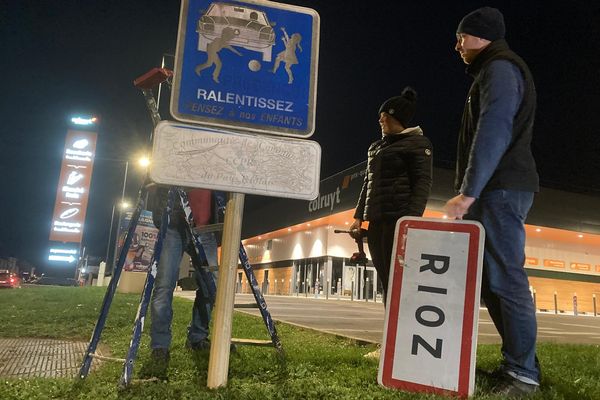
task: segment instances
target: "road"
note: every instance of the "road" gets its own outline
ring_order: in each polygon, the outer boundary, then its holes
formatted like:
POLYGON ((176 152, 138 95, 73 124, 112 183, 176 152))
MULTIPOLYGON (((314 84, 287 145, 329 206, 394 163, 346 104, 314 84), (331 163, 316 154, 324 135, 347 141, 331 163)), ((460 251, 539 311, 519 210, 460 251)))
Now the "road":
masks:
MULTIPOLYGON (((274 320, 355 339, 361 341, 381 344, 384 320, 383 304, 379 303, 331 299, 327 300, 300 296, 265 296, 268 308, 274 320)), ((545 342, 583 344, 600 344, 600 317, 587 316, 559 315, 543 313, 538 313, 538 341, 545 342)), ((480 312, 478 339, 478 343, 499 343, 500 339, 486 309, 482 308, 480 312)), ((250 304, 254 303, 253 295, 237 294, 235 304, 250 304)), ((193 300, 194 296, 194 291, 177 291, 176 295, 193 300)), ((260 315, 259 310, 255 308, 240 308, 236 310, 254 315, 260 315)))

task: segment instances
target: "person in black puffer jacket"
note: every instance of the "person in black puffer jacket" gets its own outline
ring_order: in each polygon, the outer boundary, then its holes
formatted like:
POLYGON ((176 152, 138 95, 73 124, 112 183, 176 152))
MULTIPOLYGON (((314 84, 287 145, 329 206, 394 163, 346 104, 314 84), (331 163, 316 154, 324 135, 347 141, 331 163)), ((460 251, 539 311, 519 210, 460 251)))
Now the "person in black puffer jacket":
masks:
POLYGON ((422 216, 428 199, 432 183, 432 144, 424 135, 420 127, 407 127, 416 112, 416 93, 411 87, 406 87, 400 96, 393 97, 385 101, 379 109, 379 123, 381 127, 382 138, 371 144, 368 151, 367 171, 354 216, 355 220, 350 228, 351 232, 360 229, 363 221, 369 221, 368 232, 368 244, 372 260, 383 286, 383 298, 385 304, 396 220, 405 216, 422 216))

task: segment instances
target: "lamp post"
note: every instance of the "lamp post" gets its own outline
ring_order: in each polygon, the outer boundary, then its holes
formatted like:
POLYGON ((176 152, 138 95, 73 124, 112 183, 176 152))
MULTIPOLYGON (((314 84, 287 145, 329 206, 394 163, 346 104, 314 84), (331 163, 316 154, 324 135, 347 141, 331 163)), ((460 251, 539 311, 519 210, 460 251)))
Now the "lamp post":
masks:
MULTIPOLYGON (((115 211, 116 204, 113 202, 109 232, 107 247, 105 261, 108 264, 110 249, 111 249, 111 241, 114 221, 115 211)), ((119 213, 118 217, 120 222, 121 214, 121 210, 123 207, 127 180, 128 170, 129 161, 125 161, 125 165, 122 190, 121 202, 119 206, 119 213)), ((114 268, 114 264, 115 254, 113 254, 112 264, 111 262, 110 269, 107 264, 107 270, 111 270, 111 275, 114 268)))

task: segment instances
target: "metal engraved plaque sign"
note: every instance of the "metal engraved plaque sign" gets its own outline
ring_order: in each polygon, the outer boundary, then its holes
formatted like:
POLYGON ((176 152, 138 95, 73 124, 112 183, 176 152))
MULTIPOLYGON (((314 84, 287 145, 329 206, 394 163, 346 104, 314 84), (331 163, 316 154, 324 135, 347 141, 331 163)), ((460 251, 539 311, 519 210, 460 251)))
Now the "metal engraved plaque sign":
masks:
POLYGON ((314 141, 217 131, 179 123, 163 121, 155 129, 150 176, 153 181, 160 184, 203 188, 269 196, 310 200, 318 196, 319 186, 321 149, 318 143, 314 141))

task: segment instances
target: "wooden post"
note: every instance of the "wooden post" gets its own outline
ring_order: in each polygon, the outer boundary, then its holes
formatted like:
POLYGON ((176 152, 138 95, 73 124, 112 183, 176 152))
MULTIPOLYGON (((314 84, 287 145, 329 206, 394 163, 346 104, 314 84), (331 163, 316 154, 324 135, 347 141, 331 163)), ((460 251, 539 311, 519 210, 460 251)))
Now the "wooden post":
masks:
POLYGON ((208 388, 218 388, 227 384, 230 352, 230 345, 232 334, 232 323, 236 278, 240 244, 242 218, 244 203, 244 194, 236 193, 230 193, 228 197, 224 223, 222 247, 217 290, 214 311, 213 331, 208 369, 208 375, 207 384, 208 388))

